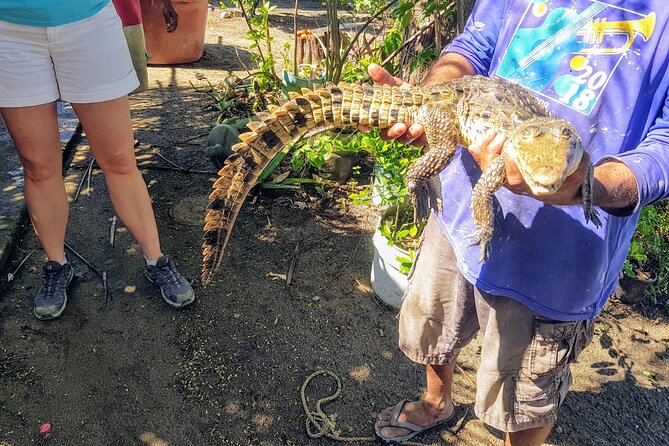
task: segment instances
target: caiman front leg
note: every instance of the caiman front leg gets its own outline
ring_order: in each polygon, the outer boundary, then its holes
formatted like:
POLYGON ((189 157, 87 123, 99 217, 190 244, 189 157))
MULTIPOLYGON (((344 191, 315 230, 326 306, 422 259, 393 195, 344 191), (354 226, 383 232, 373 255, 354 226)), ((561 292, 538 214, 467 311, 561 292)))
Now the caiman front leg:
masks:
POLYGON ((414 206, 414 222, 422 222, 429 216, 430 210, 440 211, 441 190, 438 175, 451 161, 455 153, 457 146, 454 135, 460 130, 456 128, 457 119, 451 109, 451 104, 439 101, 421 106, 416 115, 416 122, 422 125, 428 142, 428 151, 415 161, 407 171, 406 179, 410 197, 414 206))
POLYGON ((596 227, 601 227, 602 223, 597 210, 593 205, 592 201, 593 197, 592 193, 594 180, 594 169, 592 164, 589 164, 588 172, 586 177, 581 186, 581 191, 583 199, 583 209, 586 223, 592 221, 596 227))
POLYGON ((475 239, 474 244, 479 245, 480 251, 480 262, 487 260, 490 253, 490 242, 492 238, 494 223, 493 200, 493 194, 502 187, 506 179, 505 164, 505 154, 503 151, 489 166, 475 185, 472 194, 472 203, 473 218, 476 225, 476 230, 470 237, 475 239))

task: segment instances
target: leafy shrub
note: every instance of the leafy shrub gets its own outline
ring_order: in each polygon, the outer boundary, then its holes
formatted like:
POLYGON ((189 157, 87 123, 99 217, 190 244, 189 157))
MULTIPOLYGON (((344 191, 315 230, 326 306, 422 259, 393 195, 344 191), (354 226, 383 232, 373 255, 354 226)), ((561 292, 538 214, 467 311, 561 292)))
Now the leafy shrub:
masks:
POLYGON ((355 143, 361 144, 361 148, 370 152, 375 157, 374 182, 359 192, 350 194, 349 198, 356 204, 371 204, 374 200, 379 206, 391 208, 393 212, 386 213, 380 224, 379 229, 388 240, 389 245, 396 244, 402 248, 410 251, 410 258, 400 260, 410 266, 413 255, 410 250, 415 246, 423 226, 414 224, 413 207, 409 199, 409 193, 405 178, 409 167, 422 153, 423 147, 407 146, 394 141, 385 141, 380 138, 378 129, 368 133, 360 134, 355 143))
POLYGON ((654 304, 669 305, 669 201, 663 201, 654 205, 647 206, 642 209, 637 229, 632 239, 628 255, 623 270, 625 276, 632 278, 638 277, 642 274, 650 275, 656 279, 648 289, 647 294, 654 304))

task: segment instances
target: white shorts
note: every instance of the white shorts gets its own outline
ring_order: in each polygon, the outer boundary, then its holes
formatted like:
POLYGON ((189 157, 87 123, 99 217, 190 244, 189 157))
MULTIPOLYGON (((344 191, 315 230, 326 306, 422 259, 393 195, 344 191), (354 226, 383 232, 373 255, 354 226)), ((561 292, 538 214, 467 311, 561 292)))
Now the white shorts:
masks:
POLYGON ((0 107, 21 107, 45 104, 60 99, 73 103, 95 103, 119 98, 126 95, 140 85, 132 63, 120 20, 111 1, 108 5, 92 17, 65 25, 50 27, 27 26, 0 21, 0 107))

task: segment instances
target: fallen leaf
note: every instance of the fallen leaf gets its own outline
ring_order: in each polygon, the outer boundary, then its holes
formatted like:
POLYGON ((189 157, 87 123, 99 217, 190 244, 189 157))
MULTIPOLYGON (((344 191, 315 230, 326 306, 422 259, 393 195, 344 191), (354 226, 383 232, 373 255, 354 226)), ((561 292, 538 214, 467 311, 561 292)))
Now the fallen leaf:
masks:
POLYGON ((287 280, 287 275, 278 273, 268 272, 266 276, 272 278, 272 280, 276 280, 280 279, 283 280, 287 280))

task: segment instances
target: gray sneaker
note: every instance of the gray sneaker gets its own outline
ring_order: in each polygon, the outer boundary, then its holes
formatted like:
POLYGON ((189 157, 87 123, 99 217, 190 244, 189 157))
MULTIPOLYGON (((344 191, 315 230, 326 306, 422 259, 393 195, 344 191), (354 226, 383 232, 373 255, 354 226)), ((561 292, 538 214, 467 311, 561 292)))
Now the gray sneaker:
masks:
POLYGON ((62 313, 66 306, 67 300, 66 290, 74 275, 74 271, 70 263, 62 265, 58 262, 50 261, 43 266, 42 273, 42 284, 34 300, 34 315, 41 320, 52 320, 57 318, 62 313))
POLYGON ((194 302, 195 296, 193 289, 187 280, 181 275, 168 255, 164 255, 158 259, 156 266, 147 265, 145 269, 145 274, 149 281, 156 284, 160 287, 162 297, 171 307, 180 308, 186 306, 194 302))

